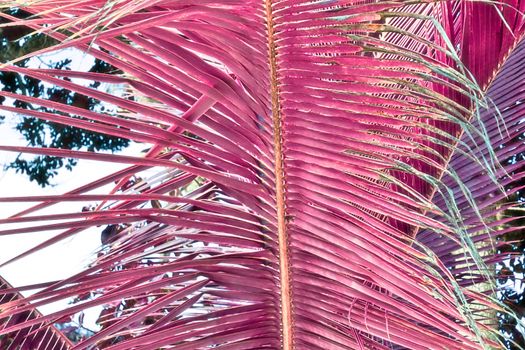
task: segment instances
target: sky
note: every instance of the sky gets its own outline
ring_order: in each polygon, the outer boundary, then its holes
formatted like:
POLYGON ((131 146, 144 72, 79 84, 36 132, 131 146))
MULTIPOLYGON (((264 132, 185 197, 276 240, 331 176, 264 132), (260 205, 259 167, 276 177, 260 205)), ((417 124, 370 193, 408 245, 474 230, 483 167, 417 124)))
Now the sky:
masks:
MULTIPOLYGON (((95 227, 83 231, 74 236, 4 267, 0 268, 0 274, 10 283, 15 286, 19 286, 66 278, 80 271, 90 263, 100 245, 100 234, 104 227, 95 227)), ((52 179, 53 186, 42 188, 34 182, 30 182, 27 176, 15 173, 14 170, 0 171, 0 197, 36 195, 47 195, 64 193, 100 177, 123 168, 122 164, 107 163, 103 164, 93 161, 81 160, 72 172, 62 168, 58 176, 52 179)), ((55 235, 62 231, 47 231, 5 236, 0 236, 0 261, 4 262, 13 257, 55 235)), ((15 117, 8 117, 0 127, 0 143, 11 145, 24 145, 23 137, 16 131, 11 128, 15 117)), ((70 202, 56 205, 38 212, 42 214, 47 213, 79 212, 85 204, 80 202, 70 202)), ((5 218, 32 205, 34 203, 0 203, 0 217, 5 218)), ((16 157, 15 153, 0 152, 0 167, 9 163, 16 157)), ((67 305, 67 301, 63 301, 51 305, 39 308, 41 312, 47 313, 67 305)), ((142 145, 132 145, 123 154, 133 154, 142 145)), ((109 191, 112 186, 105 186, 91 193, 101 194, 109 191)), ((15 225, 0 225, 0 230, 10 229, 15 225)))
MULTIPOLYGON (((100 246, 100 234, 104 226, 90 228, 56 244, 4 267, 0 268, 0 275, 15 287, 66 278, 81 271, 96 257, 96 253, 100 246)), ((103 163, 85 160, 80 160, 77 166, 70 172, 64 168, 51 181, 53 186, 42 188, 34 182, 29 181, 27 176, 15 173, 13 169, 6 171, 2 170, 4 164, 8 164, 16 157, 17 153, 0 152, 0 197, 61 194, 125 167, 125 165, 112 163, 103 163)), ((4 262, 28 249, 63 231, 44 231, 6 236, 0 236, 0 262, 4 262)), ((12 127, 16 120, 16 116, 7 117, 0 127, 0 144, 17 145, 25 145, 23 137, 12 127)), ((69 202, 55 205, 31 215, 71 212, 78 212, 88 203, 76 202, 69 202)), ((5 218, 35 204, 33 203, 0 203, 0 217, 5 218)), ((101 308, 95 308, 91 311, 85 312, 84 323, 89 329, 98 329, 95 323, 101 308)), ((67 307, 68 299, 40 307, 39 311, 45 314, 67 307)), ((132 144, 120 154, 136 155, 138 151, 143 149, 144 145, 132 144)), ((113 186, 109 185, 89 193, 103 194, 108 192, 113 186)), ((5 225, 0 225, 0 231, 15 227, 15 225, 5 225)))
MULTIPOLYGON (((100 234, 104 227, 93 227, 85 230, 65 240, 4 267, 0 268, 0 275, 15 287, 66 278, 82 270, 93 260, 100 245, 100 234)), ((52 186, 42 188, 35 182, 31 182, 26 175, 18 174, 12 169, 6 171, 2 168, 16 158, 17 153, 0 152, 0 197, 61 194, 125 167, 123 164, 103 163, 81 159, 71 172, 64 168, 60 170, 58 175, 51 180, 52 186)), ((63 231, 39 231, 30 233, 7 236, 0 236, 0 264, 63 231)), ((60 60, 66 57, 73 58, 70 69, 87 71, 93 65, 93 58, 75 50, 69 49, 56 54, 49 54, 29 62, 29 66, 42 67, 42 62, 60 60)), ((0 125, 0 144, 27 146, 26 142, 22 135, 13 128, 19 121, 18 116, 2 112, 6 117, 0 125)), ((87 203, 75 202, 54 205, 31 215, 71 212, 79 212, 87 203)), ((36 203, 0 203, 0 218, 6 218, 36 203)), ((67 307, 68 299, 38 308, 45 314, 67 307)), ((120 154, 135 155, 145 146, 134 143, 120 154)), ((99 312, 87 312, 85 319, 85 324, 93 326, 99 312)), ((109 185, 89 193, 105 194, 113 187, 109 185)), ((16 227, 16 225, 5 225, 0 225, 0 231, 16 227)))

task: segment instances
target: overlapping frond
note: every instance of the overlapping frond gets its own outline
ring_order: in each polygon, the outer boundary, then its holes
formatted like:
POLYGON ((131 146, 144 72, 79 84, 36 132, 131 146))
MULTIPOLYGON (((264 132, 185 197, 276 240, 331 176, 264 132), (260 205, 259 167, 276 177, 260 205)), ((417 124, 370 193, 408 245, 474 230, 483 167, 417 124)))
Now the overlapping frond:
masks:
MULTIPOLYGON (((201 0, 51 1, 37 0, 23 8, 36 17, 23 23, 7 15, 2 16, 60 40, 61 44, 41 52, 72 47, 99 58, 125 73, 121 75, 4 66, 0 69, 33 77, 112 105, 111 114, 0 91, 1 95, 57 111, 53 113, 0 106, 4 110, 151 144, 145 156, 136 157, 67 150, 2 145, 0 150, 33 153, 128 164, 126 169, 56 198, 50 196, 5 198, 0 201, 33 201, 39 204, 0 222, 22 226, 0 231, 4 235, 62 228, 62 233, 32 250, 39 249, 93 225, 109 225, 103 249, 91 267, 63 281, 46 283, 35 295, 1 305, 0 317, 11 317, 59 299, 89 294, 93 297, 64 310, 3 328, 0 333, 8 334, 42 323, 48 324, 92 306, 105 305, 101 331, 73 348, 128 349, 392 349, 476 349, 498 345, 496 332, 472 306, 499 307, 485 295, 472 290, 463 271, 449 271, 451 259, 473 272, 468 277, 476 283, 480 267, 477 250, 463 234, 467 229, 478 242, 492 233, 476 233, 492 223, 472 222, 493 203, 484 200, 475 206, 461 198, 461 190, 478 200, 490 180, 507 176, 494 162, 487 134, 500 157, 520 148, 498 148, 497 120, 484 112, 485 132, 471 115, 484 96, 471 63, 462 64, 455 47, 443 35, 457 26, 448 4, 415 4, 411 1, 312 1, 201 0), (97 201, 94 211, 42 215, 35 212, 58 201, 97 201), (432 199, 432 193, 454 193, 455 206, 432 199), (116 88, 104 91, 83 85, 82 80, 103 82, 116 88), (117 182, 111 194, 93 194, 100 186, 117 182), (473 167, 485 180, 467 177, 473 167), (464 262, 454 251, 467 247, 464 262), (432 240, 441 242, 452 250, 444 252, 432 240), (25 223, 42 221, 46 224, 26 227, 25 223), (470 164, 459 174, 463 158, 470 164)), ((519 135, 519 115, 509 109, 511 135, 519 135)), ((502 91, 495 82, 489 94, 499 107, 498 94, 502 91)), ((498 53, 491 70, 495 71, 505 54, 498 53)), ((522 24, 509 29, 519 36, 522 24)), ((506 51, 514 45, 508 38, 506 51)))
MULTIPOLYGON (((522 40, 506 61, 488 89, 487 96, 490 106, 479 111, 482 127, 477 119, 474 124, 484 128, 489 137, 491 144, 482 146, 476 149, 475 156, 480 159, 490 159, 490 148, 494 149, 501 166, 497 169, 498 184, 505 189, 498 188, 487 174, 484 168, 474 162, 459 151, 452 157, 449 166, 453 175, 444 175, 443 182, 453 194, 454 205, 461 209, 461 217, 469 236, 480 249, 480 253, 491 269, 490 274, 495 275, 494 264, 502 259, 508 259, 508 256, 499 256, 494 253, 505 242, 500 242, 500 238, 523 229, 514 223, 524 218, 519 209, 521 206, 516 195, 523 187, 522 181, 524 168, 523 157, 524 146, 523 141, 523 87, 525 83, 522 74, 525 68, 524 60, 525 44, 522 40), (461 183, 457 182, 456 177, 462 179, 461 183)), ((455 276, 459 283, 464 286, 477 286, 487 293, 492 291, 487 283, 486 275, 475 266, 476 262, 462 247, 462 242, 422 231, 416 238, 435 252, 455 276)), ((445 208, 451 199, 449 193, 438 193, 433 200, 439 206, 445 208)), ((466 145, 472 148, 473 140, 463 137, 466 145)))
MULTIPOLYGON (((37 323, 30 327, 26 327, 16 332, 5 334, 0 337, 0 347, 3 349, 33 349, 38 350, 42 349, 55 350, 65 350, 70 349, 73 345, 69 339, 65 337, 62 333, 52 326, 42 326, 42 324, 37 323)), ((43 316, 35 309, 28 309, 26 312, 18 313, 13 317, 8 317, 0 319, 0 324, 5 328, 15 324, 21 323, 43 316)), ((22 295, 15 291, 11 285, 0 276, 0 291, 1 289, 0 305, 19 299, 23 298, 22 295)))

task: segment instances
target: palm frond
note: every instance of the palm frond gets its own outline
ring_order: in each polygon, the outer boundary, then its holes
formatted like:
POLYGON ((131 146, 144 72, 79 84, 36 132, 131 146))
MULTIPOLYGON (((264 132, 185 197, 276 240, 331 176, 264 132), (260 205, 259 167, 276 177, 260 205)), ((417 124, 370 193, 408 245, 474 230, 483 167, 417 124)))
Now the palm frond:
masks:
MULTIPOLYGON (((55 110, 56 114, 0 107, 5 110, 151 144, 148 154, 136 157, 67 150, 2 145, 0 150, 125 163, 130 167, 54 199, 48 196, 4 198, 0 201, 37 201, 37 205, 0 222, 6 224, 59 220, 55 223, 1 230, 0 235, 62 228, 62 233, 12 261, 93 225, 113 225, 112 237, 91 266, 66 280, 49 283, 38 293, 0 305, 0 317, 11 317, 54 301, 92 293, 94 297, 63 310, 2 328, 1 335, 56 321, 97 304, 105 306, 101 332, 75 345, 74 349, 206 349, 473 349, 499 347, 496 331, 477 307, 502 308, 488 296, 468 288, 487 274, 476 243, 490 236, 477 231, 493 223, 478 220, 492 202, 482 198, 486 186, 493 194, 495 179, 507 179, 494 158, 522 149, 501 147, 490 112, 472 117, 485 100, 483 90, 522 32, 521 18, 506 7, 502 16, 493 17, 491 4, 449 3, 416 4, 412 1, 261 1, 249 0, 151 1, 137 0, 105 1, 37 0, 23 7, 39 20, 15 21, 61 41, 57 46, 33 54, 73 47, 103 60, 125 73, 121 76, 21 67, 6 63, 0 69, 29 76, 112 105, 114 113, 93 112, 47 100, 1 93, 6 96, 55 110), (464 34, 461 41, 451 34, 469 33, 477 27, 464 15, 474 7, 481 17, 510 30, 499 50, 475 44, 464 34), (28 215, 62 200, 102 200, 94 212, 28 215), (134 99, 81 85, 77 79, 97 81, 127 90, 134 99), (115 180, 117 184, 110 194, 87 193, 115 180), (481 71, 469 54, 477 50, 488 65, 481 71), (454 251, 466 247, 463 261, 454 251), (452 193, 452 200, 433 193, 452 193), (130 185, 130 178, 143 179, 130 185)), ((496 95, 504 90, 494 80, 489 92, 515 136, 522 132, 514 125, 519 118, 513 111, 506 113, 496 95)))
MULTIPOLYGON (((525 51, 525 41, 521 40, 492 82, 487 92, 487 99, 491 102, 490 107, 479 111, 481 121, 491 141, 491 146, 484 145, 476 150, 476 155, 479 159, 488 158, 489 146, 494 150, 501 164, 497 171, 498 184, 504 187, 506 191, 501 191, 488 176, 485 169, 461 154, 454 154, 449 164, 454 173, 454 177, 446 175, 443 179, 444 184, 453 191, 456 205, 462 209, 462 219, 472 241, 479 246, 489 266, 508 257, 495 255, 498 246, 505 243, 498 243, 499 237, 522 229, 518 226, 512 224, 523 218, 519 212, 513 212, 513 208, 522 206, 516 197, 517 193, 522 190, 523 164, 522 156, 524 149, 522 139, 524 131, 522 122, 523 114, 523 78, 516 73, 524 69, 523 58, 525 51), (462 179, 462 183, 458 185, 456 178, 462 179), (473 199, 476 207, 471 206, 473 199)), ((423 231, 418 234, 417 240, 433 250, 454 274, 461 285, 469 286, 487 282, 482 273, 472 266, 472 258, 461 249, 461 243, 444 237, 437 237, 433 232, 423 231)), ((439 207, 446 207, 447 196, 438 193, 434 200, 439 207)), ((470 145, 473 140, 466 140, 470 145)), ((493 269, 490 274, 495 274, 493 269)))
MULTIPOLYGON (((70 349, 73 345, 69 339, 62 334, 59 330, 52 326, 44 326, 38 322, 30 327, 26 327, 16 332, 4 334, 0 337, 0 346, 4 349, 18 349, 25 348, 55 350, 65 350, 70 349)), ((14 317, 1 318, 0 321, 3 329, 15 324, 26 322, 42 316, 38 310, 34 309, 29 309, 24 312, 16 314, 14 317)), ((0 302, 0 306, 11 301, 23 298, 4 278, 0 277, 0 287, 1 293, 0 302)))

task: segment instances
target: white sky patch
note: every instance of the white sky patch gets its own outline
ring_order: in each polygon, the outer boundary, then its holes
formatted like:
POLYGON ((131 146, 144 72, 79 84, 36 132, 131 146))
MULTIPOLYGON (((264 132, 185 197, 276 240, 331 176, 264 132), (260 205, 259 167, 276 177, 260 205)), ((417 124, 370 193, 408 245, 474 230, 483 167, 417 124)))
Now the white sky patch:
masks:
MULTIPOLYGON (((50 247, 24 258, 0 269, 0 274, 14 286, 19 286, 55 280, 63 279, 81 271, 93 260, 95 251, 100 247, 100 234, 105 226, 87 229, 50 247)), ((17 174, 14 170, 0 172, 0 197, 61 194, 126 167, 127 165, 81 160, 72 172, 60 168, 59 174, 50 181, 56 185, 42 188, 35 183, 30 181, 26 175, 17 174)), ((5 236, 0 236, 0 261, 4 262, 63 231, 43 231, 5 236)), ((24 141, 21 135, 10 127, 11 123, 7 120, 0 126, 1 144, 23 145, 24 141)), ((86 203, 80 202, 68 202, 55 205, 29 215, 71 212, 79 212, 86 203)), ((0 212, 4 218, 14 214, 37 203, 0 203, 0 212)), ((68 300, 55 303, 38 308, 41 312, 48 313, 67 306, 68 300)), ((138 144, 133 144, 128 148, 119 154, 135 155, 146 146, 138 144)), ((2 166, 9 163, 16 157, 16 153, 0 152, 0 161, 2 166)), ((90 193, 106 194, 112 187, 113 183, 90 193)), ((0 230, 13 228, 13 225, 0 225, 0 230)), ((87 313, 85 323, 91 323, 87 313)))
MULTIPOLYGON (((95 253, 100 246, 100 234, 104 226, 87 229, 51 246, 4 267, 0 268, 0 274, 15 287, 67 278, 83 270, 95 257, 95 253)), ((3 167, 11 162, 17 157, 16 153, 0 152, 0 197, 47 195, 59 195, 124 168, 129 165, 84 160, 80 160, 71 172, 64 168, 60 169, 58 175, 49 180, 54 185, 42 188, 35 182, 31 182, 25 174, 17 174, 13 168, 4 172, 3 167)), ((58 231, 39 231, 0 237, 0 264, 66 230, 58 231)), ((94 63, 93 57, 72 49, 66 49, 56 53, 48 54, 29 60, 29 66, 33 67, 48 68, 45 63, 56 62, 70 57, 73 61, 68 67, 73 70, 88 71, 94 63)), ((5 119, 0 125, 0 144, 27 146, 27 141, 14 127, 21 119, 16 115, 3 112, 5 119)), ((83 206, 97 203, 68 202, 57 204, 29 215, 80 212, 83 206)), ((0 217, 5 218, 38 203, 0 203, 0 217)), ((85 313, 84 324, 95 331, 98 327, 94 324, 100 311, 100 307, 85 313)), ((47 314, 64 308, 68 305, 69 299, 37 308, 43 313, 47 314)), ((136 155, 148 145, 132 143, 128 148, 118 153, 125 155, 136 155)), ((110 184, 88 193, 95 194, 108 193, 115 184, 110 184)), ((22 225, 0 225, 0 231, 17 227, 22 225)), ((87 86, 90 82, 78 79, 77 83, 87 86)), ((98 88, 104 90, 107 86, 103 84, 98 88)), ((31 222, 28 226, 38 226, 31 222)), ((29 291, 23 295, 30 295, 29 291)), ((40 226, 46 223, 40 222, 40 226)))

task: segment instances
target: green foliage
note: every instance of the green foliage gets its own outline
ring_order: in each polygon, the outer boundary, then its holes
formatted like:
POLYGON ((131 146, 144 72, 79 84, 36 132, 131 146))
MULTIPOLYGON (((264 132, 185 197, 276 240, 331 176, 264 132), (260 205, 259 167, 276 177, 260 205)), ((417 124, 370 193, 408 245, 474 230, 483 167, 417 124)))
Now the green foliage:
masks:
MULTIPOLYGON (((500 238, 501 244, 498 250, 498 254, 508 254, 509 259, 507 264, 502 262, 497 265, 497 271, 498 282, 501 286, 499 298, 506 305, 519 317, 525 317, 525 298, 523 284, 523 275, 525 271, 525 244, 524 229, 508 232, 500 238)), ((507 349, 512 350, 516 350, 525 344, 524 334, 517 327, 518 323, 518 319, 507 313, 499 313, 498 317, 499 329, 510 337, 506 342, 507 349)), ((523 209, 523 203, 525 203, 525 198, 522 191, 516 191, 515 195, 508 200, 522 204, 517 212, 511 209, 507 211, 506 215, 517 218, 509 224, 516 227, 525 227, 525 221, 519 213, 519 209, 523 209)), ((508 162, 512 164, 525 161, 525 154, 521 153, 513 156, 508 162)), ((521 178, 513 187, 523 187, 525 184, 525 179, 521 178)), ((519 138, 521 140, 524 138, 522 134, 519 138)), ((509 187, 507 190, 512 191, 509 187)))
MULTIPOLYGON (((22 135, 29 145, 37 147, 46 147, 94 151, 119 151, 129 145, 129 140, 105 135, 80 129, 73 126, 66 126, 40 119, 24 116, 15 128, 22 135)), ((11 72, 0 72, 0 81, 3 91, 23 94, 28 96, 48 98, 52 101, 72 105, 76 107, 103 112, 107 109, 95 99, 55 86, 51 86, 37 79, 11 72)), ((7 62, 28 53, 34 52, 55 44, 54 40, 42 34, 31 35, 31 30, 26 27, 14 26, 5 28, 1 31, 0 50, 0 62, 7 62)), ((64 167, 68 170, 72 170, 77 163, 75 159, 64 159, 48 156, 37 156, 29 159, 20 155, 12 162, 4 167, 27 175, 31 181, 36 181, 42 188, 50 184, 50 179, 57 175, 60 169, 64 167)), ((112 73, 117 72, 114 67, 96 58, 89 72, 112 73)), ((59 113, 48 108, 35 106, 24 101, 16 100, 12 103, 16 107, 54 113, 59 113)), ((47 63, 50 69, 68 69, 73 62, 71 58, 63 58, 58 61, 47 63)), ((20 18, 27 18, 28 14, 18 9, 12 9, 7 13, 20 18)), ((30 59, 25 59, 16 63, 22 67, 27 67, 30 59)), ((89 86, 95 88, 100 87, 100 82, 93 82, 89 86)), ((11 104, 4 97, 0 97, 0 103, 11 104)), ((5 120, 6 115, 0 115, 1 120, 5 120)))

